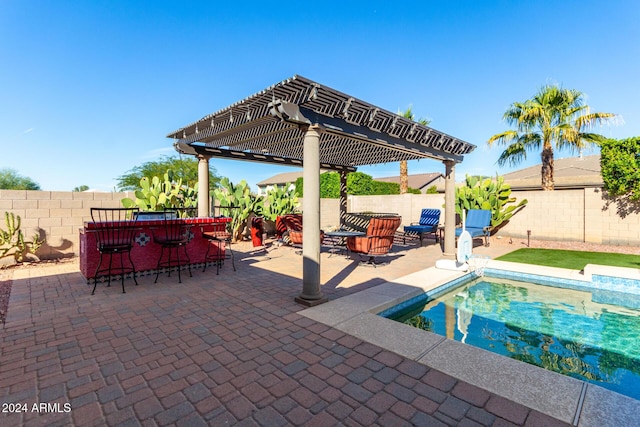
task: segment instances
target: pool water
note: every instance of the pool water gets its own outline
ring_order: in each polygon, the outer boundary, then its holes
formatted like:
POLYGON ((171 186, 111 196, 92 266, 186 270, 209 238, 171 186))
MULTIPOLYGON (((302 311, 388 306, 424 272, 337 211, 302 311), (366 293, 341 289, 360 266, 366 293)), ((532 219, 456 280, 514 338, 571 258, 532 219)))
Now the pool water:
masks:
POLYGON ((410 306, 388 317, 434 333, 553 371, 596 384, 636 399, 640 399, 640 309, 629 308, 594 302, 590 292, 484 277, 458 287, 435 299, 410 306))

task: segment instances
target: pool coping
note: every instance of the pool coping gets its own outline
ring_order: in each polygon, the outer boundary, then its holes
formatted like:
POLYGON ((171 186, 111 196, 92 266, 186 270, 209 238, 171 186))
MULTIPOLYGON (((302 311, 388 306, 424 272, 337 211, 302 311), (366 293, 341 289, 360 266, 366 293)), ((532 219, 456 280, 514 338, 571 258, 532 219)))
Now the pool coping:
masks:
MULTIPOLYGON (((377 314, 400 303, 434 289, 468 273, 431 267, 309 309, 301 310, 299 314, 411 359, 493 393, 568 423, 576 426, 631 425, 637 422, 637 415, 640 411, 640 401, 592 384, 459 342, 382 317, 377 314)), ((579 271, 491 260, 486 267, 518 273, 557 277, 590 283, 589 277, 579 271)), ((622 277, 639 278, 637 270, 630 269, 622 277)), ((606 270, 613 274, 620 270, 606 270)))

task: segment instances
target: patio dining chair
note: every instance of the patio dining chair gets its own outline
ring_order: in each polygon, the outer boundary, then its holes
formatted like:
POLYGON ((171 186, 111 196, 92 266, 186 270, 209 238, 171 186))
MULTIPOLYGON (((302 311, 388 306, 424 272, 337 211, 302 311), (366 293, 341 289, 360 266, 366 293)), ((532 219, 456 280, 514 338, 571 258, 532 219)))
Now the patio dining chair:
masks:
POLYGON ((131 273, 135 283, 137 285, 135 266, 131 258, 131 253, 135 236, 138 208, 91 208, 92 227, 96 233, 96 239, 97 249, 100 255, 99 261, 94 276, 94 284, 92 296, 95 292, 99 276, 107 276, 107 287, 110 287, 111 276, 119 272, 122 282, 122 292, 126 294, 124 283, 126 273, 131 273), (109 258, 108 267, 102 268, 103 259, 106 254, 109 258), (114 265, 113 259, 114 255, 119 255, 119 265, 114 265), (125 265, 124 254, 127 254, 129 266, 125 265))
POLYGON ((388 254, 392 247, 396 230, 397 230, 401 223, 401 216, 389 216, 385 217, 372 217, 367 228, 366 236, 347 237, 347 247, 350 252, 368 256, 369 258, 367 263, 376 266, 375 257, 388 254))

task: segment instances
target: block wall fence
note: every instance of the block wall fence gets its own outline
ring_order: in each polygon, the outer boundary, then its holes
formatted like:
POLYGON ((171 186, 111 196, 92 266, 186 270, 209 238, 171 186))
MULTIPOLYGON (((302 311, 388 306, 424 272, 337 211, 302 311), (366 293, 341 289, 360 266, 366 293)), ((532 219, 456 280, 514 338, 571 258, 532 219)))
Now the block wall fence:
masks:
MULTIPOLYGON (((585 189, 546 191, 513 191, 511 195, 518 200, 527 199, 528 203, 525 208, 512 217, 508 224, 500 229, 495 235, 505 237, 526 238, 529 229, 533 240, 562 240, 626 246, 640 246, 640 204, 631 207, 609 200, 604 196, 601 188, 587 188, 585 189)), ((388 210, 402 215, 404 225, 413 222, 417 222, 422 208, 436 208, 441 209, 444 202, 444 194, 429 195, 406 194, 389 196, 349 196, 348 209, 353 212, 388 210)))
POLYGON ((85 221, 91 221, 90 208, 95 207, 122 207, 120 200, 125 197, 134 197, 132 193, 80 192, 35 191, 25 190, 0 190, 0 228, 6 231, 4 212, 11 212, 21 217, 21 228, 26 240, 31 240, 34 234, 39 234, 41 239, 46 239, 46 243, 40 248, 37 254, 41 259, 52 259, 70 257, 79 255, 79 229, 84 226, 85 221))
MULTIPOLYGON (((527 230, 531 230, 531 238, 539 240, 561 240, 632 246, 640 246, 640 215, 637 209, 626 209, 614 202, 607 201, 598 187, 572 190, 557 190, 553 192, 533 191, 515 191, 511 194, 519 200, 528 199, 529 203, 522 211, 515 215, 507 225, 499 230, 497 236, 520 238, 527 238, 527 230)), ((125 197, 133 197, 132 193, 62 192, 11 190, 0 190, 0 228, 5 230, 4 211, 12 212, 22 218, 22 230, 28 240, 36 233, 47 240, 37 254, 44 260, 79 255, 79 231, 90 218, 90 207, 121 207, 120 200, 125 197)), ((418 221, 421 209, 426 208, 442 209, 445 197, 441 194, 406 194, 383 196, 348 196, 347 212, 381 212, 396 213, 402 216, 403 226, 418 221)), ((321 199, 321 225, 323 229, 337 228, 339 224, 339 203, 337 199, 321 199)))

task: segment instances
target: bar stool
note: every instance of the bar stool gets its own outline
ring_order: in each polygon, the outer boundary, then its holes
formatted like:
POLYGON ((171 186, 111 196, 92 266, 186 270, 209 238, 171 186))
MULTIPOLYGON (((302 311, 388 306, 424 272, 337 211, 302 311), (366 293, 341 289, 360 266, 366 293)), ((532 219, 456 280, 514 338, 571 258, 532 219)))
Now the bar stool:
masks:
POLYGON ((216 274, 219 275, 219 269, 224 260, 230 258, 233 266, 233 270, 236 271, 234 256, 231 246, 233 234, 225 229, 219 230, 215 229, 211 231, 202 231, 202 237, 210 242, 209 243, 205 256, 203 272, 206 272, 207 262, 210 261, 216 261, 217 270, 216 274), (217 249, 215 253, 211 253, 212 243, 216 242, 217 249), (224 257, 222 254, 222 248, 224 245, 225 251, 224 257))
POLYGON ((190 261, 186 247, 190 240, 189 232, 192 225, 187 223, 181 215, 180 209, 166 208, 163 214, 162 226, 156 231, 154 231, 154 241, 161 245, 161 251, 156 270, 156 277, 154 283, 158 280, 160 269, 164 267, 168 268, 168 277, 170 277, 172 267, 177 267, 178 273, 179 283, 181 283, 181 271, 180 248, 182 248, 187 264, 190 277, 192 277, 190 266, 190 261), (168 254, 167 260, 163 260, 166 248, 168 254), (175 261, 171 258, 173 253, 177 256, 175 261))
POLYGON ((136 286, 137 284, 135 267, 131 258, 131 251, 133 247, 133 243, 136 230, 136 224, 138 208, 91 208, 90 211, 96 235, 97 250, 100 254, 99 262, 94 275, 94 284, 92 295, 95 293, 98 277, 102 273, 106 273, 108 279, 107 286, 110 287, 111 275, 118 272, 120 273, 122 282, 122 292, 125 293, 124 281, 125 273, 131 272, 136 286), (109 264, 107 268, 101 268, 104 255, 109 255, 109 264), (120 267, 113 266, 113 255, 119 255, 120 261, 120 267), (127 253, 130 266, 125 268, 123 254, 127 253))

